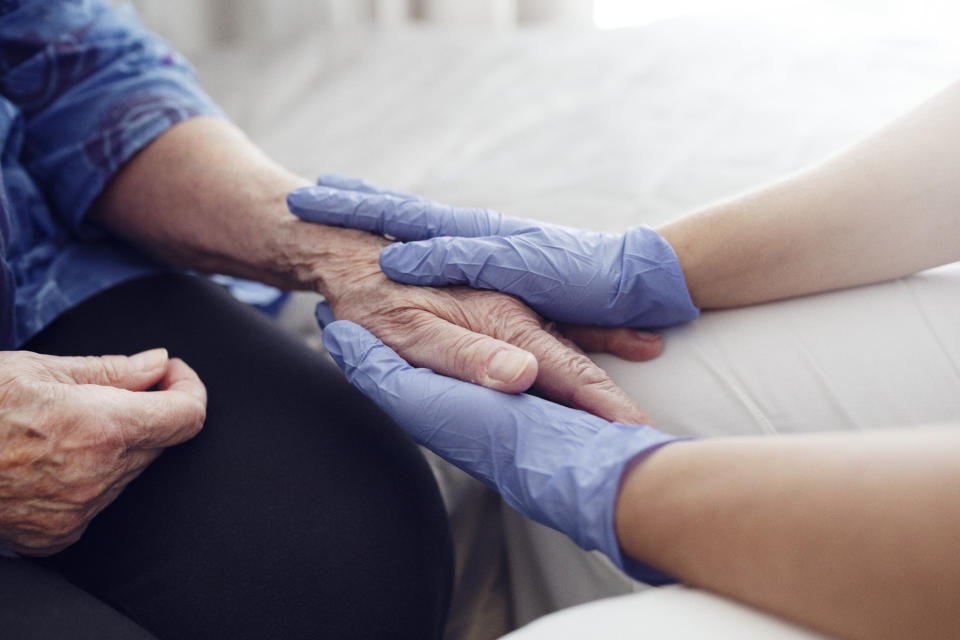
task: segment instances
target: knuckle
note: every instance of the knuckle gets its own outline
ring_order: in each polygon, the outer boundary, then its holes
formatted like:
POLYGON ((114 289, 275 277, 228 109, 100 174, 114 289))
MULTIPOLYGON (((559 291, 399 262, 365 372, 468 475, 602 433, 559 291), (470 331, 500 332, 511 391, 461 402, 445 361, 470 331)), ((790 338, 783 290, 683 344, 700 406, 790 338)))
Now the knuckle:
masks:
MULTIPOLYGON (((156 419, 148 425, 144 425, 140 431, 150 433, 151 440, 160 439, 169 443, 177 443, 186 441, 194 437, 202 430, 206 417, 206 403, 198 398, 185 400, 174 412, 166 413, 162 419, 156 419)), ((133 448, 142 449, 142 444, 133 448)))
POLYGON ((585 355, 577 354, 572 354, 561 366, 566 375, 575 380, 575 384, 569 386, 567 390, 567 401, 574 406, 581 407, 589 403, 591 399, 599 393, 607 393, 614 392, 619 389, 603 370, 585 355))
POLYGON ((436 314, 455 323, 468 328, 490 334, 506 332, 512 324, 520 322, 526 324, 538 324, 539 316, 518 299, 502 292, 470 289, 465 287, 452 287, 443 290, 445 297, 439 301, 439 307, 435 310, 436 314))
POLYGON ((85 431, 92 450, 97 452, 102 457, 115 458, 123 454, 127 449, 126 427, 115 417, 111 419, 105 417, 93 416, 80 422, 79 427, 85 431))
POLYGON ((586 386, 609 385, 613 384, 607 373, 591 360, 588 356, 580 354, 571 354, 566 362, 566 369, 571 375, 575 376, 579 384, 586 386))
POLYGON ((207 408, 206 403, 198 399, 197 399, 189 409, 189 413, 187 421, 189 432, 191 436, 201 431, 205 423, 207 408))
POLYGON ((108 489, 108 484, 100 479, 77 483, 70 488, 65 497, 71 503, 77 505, 77 508, 85 510, 97 502, 108 489))
POLYGON ((491 335, 525 349, 534 345, 545 337, 540 318, 533 312, 514 299, 508 298, 494 302, 488 316, 493 322, 491 335))
POLYGON ((86 356, 90 360, 88 364, 91 370, 97 373, 107 382, 111 384, 121 381, 123 379, 125 371, 125 358, 113 356, 86 356))
POLYGON ((34 396, 36 389, 36 382, 30 378, 25 376, 15 376, 6 379, 0 382, 0 403, 5 407, 20 405, 25 400, 34 396))
POLYGON ((491 339, 486 336, 474 333, 463 333, 454 339, 449 348, 452 355, 452 365, 455 371, 466 373, 470 382, 476 383, 483 379, 486 368, 489 352, 482 347, 491 339))
POLYGON ((393 308, 383 314, 382 321, 368 328, 386 344, 402 355, 409 349, 417 345, 430 343, 442 332, 443 322, 435 315, 426 310, 412 307, 393 308))
POLYGON ((65 358, 55 362, 55 366, 48 367, 51 376, 58 382, 66 384, 75 384, 79 381, 89 382, 83 378, 91 377, 111 383, 119 378, 116 362, 116 357, 104 356, 76 356, 69 358, 65 358))
POLYGON ((7 352, 9 355, 9 366, 14 367, 19 371, 39 376, 48 371, 54 363, 58 361, 58 357, 44 355, 28 351, 17 351, 15 352, 7 352))
POLYGON ((508 294, 490 291, 478 292, 478 300, 489 306, 490 310, 497 313, 505 314, 512 318, 533 318, 537 315, 531 310, 520 300, 508 294))
POLYGON ((427 310, 409 305, 390 307, 380 315, 381 324, 391 327, 395 329, 399 326, 405 328, 410 325, 421 325, 426 323, 432 319, 432 314, 427 310))
POLYGON ((10 376, 0 380, 0 404, 5 407, 44 404, 49 400, 54 400, 56 395, 56 385, 50 383, 49 378, 40 371, 29 367, 16 369, 10 376))
POLYGON ((596 404, 596 398, 600 395, 608 395, 612 394, 620 396, 619 390, 613 382, 608 379, 604 381, 598 381, 581 385, 575 388, 572 393, 571 402, 578 407, 591 407, 596 404))

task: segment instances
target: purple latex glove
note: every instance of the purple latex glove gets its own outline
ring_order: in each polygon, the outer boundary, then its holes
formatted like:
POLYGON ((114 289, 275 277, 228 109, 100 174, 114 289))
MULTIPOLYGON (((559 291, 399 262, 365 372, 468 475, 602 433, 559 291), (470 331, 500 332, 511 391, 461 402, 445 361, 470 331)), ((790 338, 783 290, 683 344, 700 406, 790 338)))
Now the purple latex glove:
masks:
POLYGON ((314 186, 297 189, 288 196, 288 206, 295 215, 312 222, 356 228, 410 241, 389 246, 382 251, 379 264, 386 275, 395 281, 418 285, 466 285, 513 294, 541 314, 555 321, 586 325, 655 328, 684 323, 700 315, 690 297, 675 252, 661 236, 647 226, 634 227, 621 234, 602 233, 507 217, 490 210, 448 207, 408 194, 375 188, 359 180, 326 175, 314 186))
POLYGON ((664 574, 623 555, 614 531, 614 513, 621 477, 627 465, 665 445, 680 439, 647 426, 615 423, 526 394, 510 395, 442 376, 427 369, 413 368, 364 328, 348 321, 337 321, 325 326, 322 342, 352 383, 359 388, 416 440, 502 494, 505 500, 522 514, 562 532, 584 549, 601 551, 631 576, 657 586, 674 581, 664 574))

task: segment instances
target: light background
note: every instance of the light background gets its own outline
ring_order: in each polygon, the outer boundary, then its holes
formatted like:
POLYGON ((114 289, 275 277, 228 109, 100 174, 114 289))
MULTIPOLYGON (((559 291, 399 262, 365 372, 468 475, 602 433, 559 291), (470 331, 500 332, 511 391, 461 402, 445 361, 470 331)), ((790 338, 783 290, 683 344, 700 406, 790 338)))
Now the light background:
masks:
POLYGON ((311 31, 324 32, 348 30, 372 25, 378 28, 401 28, 412 25, 439 25, 493 31, 548 25, 609 29, 645 25, 677 17, 702 16, 784 22, 799 28, 849 29, 899 33, 951 42, 960 14, 960 3, 944 0, 512 0, 132 0, 147 23, 173 41, 183 52, 191 54, 217 44, 244 42, 268 42, 273 46, 283 46, 283 41, 311 31))

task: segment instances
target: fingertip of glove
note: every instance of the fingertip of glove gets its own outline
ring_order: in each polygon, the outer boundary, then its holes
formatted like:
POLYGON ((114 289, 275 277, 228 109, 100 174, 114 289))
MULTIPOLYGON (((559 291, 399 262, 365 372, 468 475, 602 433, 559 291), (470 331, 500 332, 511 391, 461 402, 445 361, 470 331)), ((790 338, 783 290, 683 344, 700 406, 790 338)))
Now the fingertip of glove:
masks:
POLYGON ((368 344, 377 342, 376 338, 361 326, 346 320, 335 320, 325 326, 322 335, 322 341, 324 346, 330 354, 342 368, 346 362, 345 355, 354 352, 362 352, 368 344))
POLYGON ((432 284, 434 276, 439 274, 421 273, 422 269, 426 265, 425 261, 431 250, 417 242, 396 242, 384 248, 381 252, 379 258, 379 265, 384 274, 392 280, 407 284, 432 284))
POLYGON ((316 187, 312 186, 304 186, 290 191, 287 195, 286 201, 289 210, 295 214, 298 214, 304 210, 316 187))
POLYGON ((316 180, 316 186, 326 186, 338 188, 358 188, 362 186, 368 186, 361 179, 332 173, 322 174, 316 180))
POLYGON ((381 270, 390 278, 396 280, 402 278, 405 272, 404 266, 406 262, 404 258, 404 243, 400 242, 396 242, 387 246, 381 250, 378 261, 381 270))
POLYGON ((403 242, 393 242, 382 249, 380 255, 380 259, 382 260, 386 259, 388 261, 393 257, 397 256, 404 244, 403 242))

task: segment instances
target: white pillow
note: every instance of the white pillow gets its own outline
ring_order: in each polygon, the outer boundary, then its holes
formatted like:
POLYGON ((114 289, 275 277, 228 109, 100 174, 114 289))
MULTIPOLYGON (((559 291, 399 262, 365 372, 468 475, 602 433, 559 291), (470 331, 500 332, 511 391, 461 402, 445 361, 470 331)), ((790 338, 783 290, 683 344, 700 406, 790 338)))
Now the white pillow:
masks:
POLYGON ((510 640, 557 640, 591 638, 610 640, 616 639, 655 638, 659 640, 742 640, 752 638, 767 640, 824 640, 823 636, 723 598, 705 592, 678 586, 673 586, 620 597, 603 599, 546 616, 504 637, 510 640))

